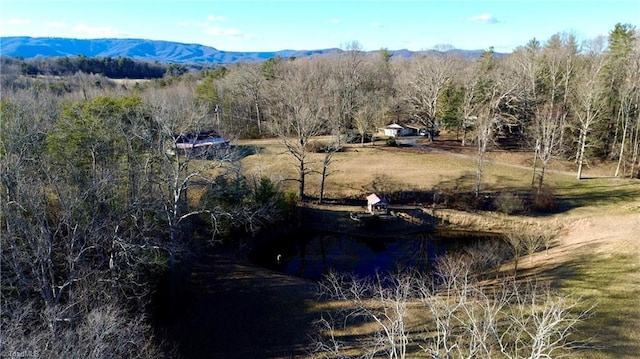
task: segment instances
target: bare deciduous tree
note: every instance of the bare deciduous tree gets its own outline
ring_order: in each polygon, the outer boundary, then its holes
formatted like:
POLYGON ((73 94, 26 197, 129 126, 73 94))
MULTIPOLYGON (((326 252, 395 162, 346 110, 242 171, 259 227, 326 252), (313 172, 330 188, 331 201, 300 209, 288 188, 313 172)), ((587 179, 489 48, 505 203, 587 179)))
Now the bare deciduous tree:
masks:
POLYGON ((573 58, 576 50, 572 48, 573 40, 570 36, 553 35, 544 48, 541 60, 545 75, 541 80, 546 84, 547 92, 541 104, 536 104, 534 115, 533 136, 535 140, 534 149, 535 156, 534 160, 532 184, 536 181, 536 159, 540 159, 541 169, 538 178, 538 194, 542 188, 546 170, 551 159, 563 151, 563 135, 565 131, 566 118, 568 114, 568 104, 569 84, 573 77, 573 58))
POLYGON ((588 43, 587 54, 583 56, 581 65, 577 74, 575 87, 572 92, 573 94, 572 100, 575 111, 575 115, 578 121, 578 144, 577 148, 576 161, 578 165, 577 174, 577 179, 581 179, 584 165, 587 158, 587 154, 586 150, 589 143, 589 133, 595 123, 599 120, 605 104, 604 102, 602 80, 601 73, 604 67, 605 63, 602 53, 603 39, 599 38, 588 43))
POLYGON ((640 91, 638 83, 640 83, 640 41, 637 35, 635 40, 623 38, 621 42, 617 47, 621 47, 615 52, 609 54, 608 64, 610 69, 614 69, 619 79, 615 85, 617 88, 617 105, 616 118, 622 128, 622 133, 620 139, 620 149, 618 155, 618 161, 615 172, 616 177, 620 175, 621 171, 624 177, 627 167, 631 167, 631 171, 633 176, 635 161, 631 158, 638 153, 638 144, 634 139, 634 128, 636 135, 638 130, 640 114, 638 107, 640 103, 640 91), (627 156, 630 148, 632 156, 627 156), (634 122, 634 115, 636 119, 634 122))
MULTIPOLYGON (((466 131, 467 126, 473 129, 474 134, 473 138, 477 147, 477 162, 475 192, 476 198, 480 195, 484 165, 485 154, 494 140, 495 130, 501 122, 505 122, 504 118, 512 116, 517 98, 516 90, 519 84, 511 78, 504 67, 494 58, 492 50, 484 53, 482 57, 471 67, 465 73, 462 80, 464 89, 463 104, 464 127, 466 131)), ((466 132, 463 137, 463 146, 466 138, 466 132)))
POLYGON ((264 105, 266 101, 265 87, 266 80, 262 70, 261 64, 239 64, 232 67, 229 72, 220 82, 221 86, 227 91, 220 90, 221 95, 225 98, 225 102, 232 102, 226 106, 232 115, 229 121, 246 126, 251 126, 249 135, 256 135, 255 129, 257 129, 257 136, 262 135, 264 118, 264 105), (255 121, 255 127, 249 122, 250 121, 255 121))
POLYGON ((354 116, 353 123, 360 137, 360 143, 361 147, 364 147, 365 140, 367 136, 371 131, 373 127, 375 113, 372 111, 376 111, 370 107, 363 107, 358 110, 354 116))
POLYGON ((324 334, 316 339, 316 350, 326 355, 330 354, 337 358, 350 348, 342 344, 336 335, 344 326, 360 319, 373 322, 375 326, 374 333, 361 342, 362 346, 357 349, 368 357, 374 357, 380 353, 385 353, 388 358, 393 359, 406 358, 409 343, 407 321, 412 299, 415 299, 415 277, 410 273, 406 273, 390 276, 379 274, 371 278, 359 278, 355 275, 339 274, 331 271, 321 285, 321 294, 331 300, 338 300, 347 301, 350 306, 335 316, 327 315, 322 318, 319 323, 324 334), (324 335, 329 335, 328 341, 324 339, 324 335))
POLYGON ((514 276, 517 275, 518 265, 520 259, 525 249, 525 234, 519 231, 520 228, 516 226, 513 230, 511 230, 504 234, 504 239, 506 243, 510 246, 513 256, 514 266, 514 276))
POLYGON ((332 173, 329 169, 334 159, 334 154, 339 151, 338 145, 334 140, 324 149, 324 156, 321 164, 322 168, 321 173, 321 181, 319 197, 319 203, 322 204, 324 200, 324 196, 327 177, 332 173))
POLYGON ((402 358, 426 355, 431 358, 546 358, 565 354, 578 347, 571 337, 578 323, 585 319, 590 311, 577 309, 582 303, 567 296, 557 294, 547 286, 534 282, 520 284, 508 279, 492 285, 482 284, 473 273, 473 266, 466 256, 447 255, 437 260, 434 277, 424 276, 412 271, 405 271, 387 276, 378 275, 373 278, 359 278, 352 275, 330 273, 321 284, 321 294, 329 300, 331 311, 323 314, 316 327, 317 333, 313 348, 315 354, 323 358, 360 357, 373 357, 383 353, 390 358, 402 358), (358 340, 349 339, 355 329, 360 335, 358 340))
POLYGON ((332 69, 325 74, 330 76, 327 86, 329 99, 325 110, 332 115, 329 119, 331 132, 338 141, 338 146, 341 146, 341 139, 340 135, 350 126, 355 114, 362 102, 363 84, 366 78, 366 54, 363 50, 361 44, 356 41, 344 44, 344 51, 335 57, 331 63, 324 65, 332 69))
POLYGON ((408 103, 412 110, 411 116, 425 126, 428 130, 430 139, 434 138, 437 122, 437 118, 440 110, 439 103, 446 85, 451 81, 454 61, 451 55, 447 53, 437 53, 420 57, 410 62, 409 68, 404 71, 404 76, 402 82, 403 96, 408 103))
POLYGON ((490 144, 493 142, 494 136, 494 126, 496 119, 490 109, 486 108, 480 110, 474 123, 475 131, 475 139, 477 147, 477 166, 476 171, 475 194, 476 198, 480 196, 484 168, 485 156, 490 144))
MULTIPOLYGON (((537 107, 535 116, 534 135, 535 140, 534 149, 534 154, 535 158, 540 160, 541 166, 540 173, 538 174, 537 183, 538 193, 542 189, 545 173, 550 161, 560 148, 560 137, 563 130, 562 125, 566 116, 566 112, 560 106, 552 104, 546 104, 541 106, 537 107)), ((532 182, 536 180, 536 161, 534 160, 533 170, 534 172, 532 182)))
POLYGON ((212 124, 205 107, 197 105, 191 88, 180 86, 148 93, 147 102, 151 110, 153 133, 146 138, 148 149, 148 161, 144 171, 149 195, 149 207, 159 216, 165 217, 161 223, 166 225, 168 242, 165 246, 169 252, 168 265, 168 297, 171 308, 178 295, 179 277, 178 260, 186 254, 191 246, 193 235, 192 221, 199 217, 210 225, 210 244, 219 243, 222 239, 219 235, 239 225, 245 225, 250 229, 257 229, 265 217, 258 214, 260 205, 253 209, 245 205, 243 192, 232 193, 229 189, 242 187, 230 185, 239 181, 238 155, 235 147, 223 145, 210 147, 203 153, 182 150, 177 146, 181 136, 198 133, 211 128, 212 124), (233 201, 200 200, 191 194, 192 190, 206 194, 218 192, 235 196, 233 201))
POLYGON ((33 313, 38 311, 30 302, 16 308, 5 302, 3 306, 3 338, 2 349, 5 354, 13 353, 17 356, 55 358, 98 358, 113 357, 145 359, 173 357, 176 353, 168 348, 161 349, 157 344, 151 327, 143 316, 134 317, 113 303, 96 306, 84 315, 79 315, 69 322, 56 323, 54 318, 60 317, 55 311, 62 308, 48 308, 40 315, 53 325, 48 327, 38 323, 33 313))
POLYGON ((467 134, 471 128, 475 127, 475 122, 478 118, 479 111, 484 97, 483 90, 484 82, 477 72, 479 70, 477 65, 467 67, 462 73, 460 80, 463 89, 462 114, 461 126, 463 131, 463 136, 461 142, 462 147, 466 146, 467 138, 467 134))
POLYGON ((327 120, 326 116, 327 106, 326 102, 322 95, 325 91, 328 68, 324 67, 322 62, 311 59, 300 59, 288 64, 290 70, 284 78, 271 84, 275 103, 271 107, 272 112, 271 131, 281 139, 289 152, 297 162, 299 187, 298 194, 301 200, 305 200, 305 193, 306 177, 310 170, 309 165, 309 144, 312 138, 326 131, 327 120))
POLYGON ((567 296, 554 294, 547 285, 534 282, 530 282, 523 285, 514 284, 512 292, 512 299, 508 311, 511 322, 499 339, 500 352, 507 358, 550 358, 566 356, 571 352, 584 347, 583 343, 572 340, 572 334, 578 324, 588 318, 593 307, 586 309, 577 309, 582 305, 581 301, 567 296))
POLYGON ((547 251, 555 239, 559 229, 558 224, 526 223, 515 224, 514 227, 505 233, 504 238, 506 242, 510 247, 512 251, 514 264, 514 273, 517 274, 518 262, 522 255, 526 254, 530 256, 530 262, 533 260, 532 255, 542 248, 547 251))

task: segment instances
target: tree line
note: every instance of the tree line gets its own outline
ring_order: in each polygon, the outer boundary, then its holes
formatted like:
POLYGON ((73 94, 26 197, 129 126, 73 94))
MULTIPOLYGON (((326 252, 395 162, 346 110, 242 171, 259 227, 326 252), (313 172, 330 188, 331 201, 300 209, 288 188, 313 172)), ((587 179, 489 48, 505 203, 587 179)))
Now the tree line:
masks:
POLYGON ((367 138, 389 123, 412 123, 424 127, 432 140, 441 128, 456 132, 463 145, 476 147, 478 155, 476 195, 481 191, 484 153, 505 144, 533 152, 535 156, 533 182, 539 191, 544 185, 544 177, 550 161, 556 157, 575 161, 577 178, 581 178, 584 167, 601 161, 616 161, 615 176, 639 178, 640 174, 640 90, 640 45, 635 26, 617 23, 608 36, 580 41, 572 33, 558 33, 543 42, 533 39, 507 56, 498 58, 490 48, 477 59, 463 58, 444 51, 408 59, 396 59, 384 49, 372 55, 363 52, 357 42, 350 43, 341 54, 298 59, 275 58, 259 64, 239 64, 213 71, 204 71, 202 81, 198 86, 198 97, 209 106, 210 116, 220 119, 233 133, 246 137, 275 135, 281 137, 298 164, 299 197, 304 198, 305 175, 309 173, 308 162, 309 140, 317 135, 333 134, 333 141, 325 147, 337 151, 348 133, 357 133, 360 139, 367 138))
POLYGON ((93 58, 81 55, 71 57, 41 58, 25 60, 23 59, 3 58, 3 62, 9 64, 14 61, 20 67, 21 75, 35 76, 39 75, 60 76, 68 76, 80 72, 87 74, 98 74, 109 78, 118 79, 157 79, 168 75, 175 76, 185 74, 189 70, 185 65, 175 64, 171 64, 167 65, 156 62, 137 61, 126 57, 101 57, 93 58))
MULTIPOLYGON (((355 133, 361 141, 389 123, 419 123, 433 140, 441 128, 457 132, 462 143, 478 150, 476 193, 481 193, 483 154, 506 141, 536 153, 535 187, 542 188, 548 162, 557 157, 574 159, 578 178, 589 161, 616 161, 615 176, 640 177, 640 39, 632 26, 617 24, 608 37, 579 42, 573 34, 556 34, 543 43, 534 39, 503 58, 496 58, 490 48, 478 59, 461 58, 444 52, 408 59, 396 59, 385 49, 372 55, 363 52, 357 42, 348 44, 342 53, 305 58, 269 60, 183 73, 179 68, 173 75, 127 87, 111 82, 107 76, 74 73, 62 79, 24 76, 20 63, 3 61, 0 145, 2 205, 2 263, 2 352, 37 352, 44 357, 157 357, 171 355, 153 335, 148 318, 150 293, 165 272, 168 292, 174 294, 181 281, 179 270, 196 246, 237 238, 270 225, 287 222, 296 199, 306 199, 306 176, 318 169, 312 165, 313 138, 327 134, 332 139, 323 146, 322 177, 328 176, 333 154, 355 133), (280 137, 297 166, 298 191, 295 195, 283 194, 277 181, 269 176, 249 176, 240 163, 250 148, 213 148, 203 157, 183 156, 176 148, 176 135, 213 129, 228 138, 280 137)), ((62 60, 90 66, 128 66, 128 61, 79 58, 62 60)))

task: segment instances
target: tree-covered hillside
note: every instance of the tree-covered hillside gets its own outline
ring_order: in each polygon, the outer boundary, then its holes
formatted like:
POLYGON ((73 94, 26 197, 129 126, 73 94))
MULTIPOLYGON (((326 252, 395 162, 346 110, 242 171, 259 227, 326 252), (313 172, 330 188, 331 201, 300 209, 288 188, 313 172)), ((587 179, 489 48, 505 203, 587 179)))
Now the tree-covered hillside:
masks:
POLYGON ((202 45, 143 39, 83 39, 59 38, 7 37, 0 37, 3 56, 19 57, 27 59, 49 57, 62 57, 83 55, 87 57, 124 57, 151 62, 193 64, 227 64, 237 62, 252 62, 261 61, 278 56, 287 58, 292 57, 302 57, 320 54, 335 53, 338 49, 286 50, 267 52, 236 52, 219 50, 215 48, 202 45))
MULTIPOLYGON (((58 38, 5 37, 0 37, 3 56, 17 57, 27 59, 54 57, 63 57, 83 55, 87 57, 109 57, 113 58, 124 57, 143 61, 180 64, 195 66, 227 64, 242 62, 261 62, 271 58, 279 57, 284 58, 296 58, 339 53, 342 49, 332 48, 327 49, 285 50, 261 52, 239 52, 219 50, 215 48, 202 45, 143 39, 82 39, 58 38)), ((447 51, 466 57, 478 57, 483 50, 467 50, 451 49, 447 51)), ((430 51, 420 51, 398 50, 391 52, 397 57, 413 57, 430 51)))

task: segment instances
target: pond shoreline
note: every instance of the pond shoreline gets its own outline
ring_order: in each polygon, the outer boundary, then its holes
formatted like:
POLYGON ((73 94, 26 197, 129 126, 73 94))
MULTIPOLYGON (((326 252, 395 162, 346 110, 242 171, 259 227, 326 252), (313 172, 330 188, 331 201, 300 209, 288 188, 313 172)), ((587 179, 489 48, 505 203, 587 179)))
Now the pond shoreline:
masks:
POLYGON ((307 206, 298 207, 301 219, 299 229, 304 229, 358 236, 375 237, 386 237, 409 234, 419 232, 434 231, 438 224, 438 219, 422 208, 413 206, 399 207, 390 207, 391 215, 383 219, 379 217, 371 217, 363 221, 356 221, 351 218, 351 213, 361 213, 353 210, 353 206, 339 206, 335 205, 327 206, 307 206))
POLYGON ((483 229, 462 228, 432 215, 432 210, 413 206, 408 206, 392 209, 386 220, 379 219, 371 222, 357 221, 350 218, 354 206, 323 208, 319 206, 306 206, 297 208, 299 221, 288 226, 277 226, 254 237, 246 253, 250 261, 260 267, 295 276, 317 280, 329 269, 350 272, 357 269, 359 275, 373 275, 366 269, 370 266, 387 272, 397 266, 427 268, 429 263, 449 249, 459 248, 462 243, 470 243, 487 238, 501 240, 499 232, 483 229))
POLYGON ((319 231, 357 236, 374 237, 384 238, 405 235, 414 233, 444 230, 475 232, 491 234, 501 234, 512 228, 513 224, 522 222, 523 217, 510 215, 494 212, 470 212, 440 207, 425 207, 417 205, 407 205, 389 206, 389 210, 396 215, 396 220, 386 220, 370 225, 350 219, 350 213, 360 213, 364 212, 364 207, 343 205, 320 205, 307 203, 298 207, 299 222, 288 227, 288 231, 294 231, 308 229, 319 231))

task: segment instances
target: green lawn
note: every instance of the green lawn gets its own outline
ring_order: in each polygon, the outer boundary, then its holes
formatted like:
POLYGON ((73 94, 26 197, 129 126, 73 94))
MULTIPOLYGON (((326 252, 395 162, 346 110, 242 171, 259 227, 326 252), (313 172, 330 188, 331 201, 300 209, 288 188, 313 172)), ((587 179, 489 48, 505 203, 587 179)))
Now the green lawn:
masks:
POLYGON ((582 298, 584 310, 594 305, 592 316, 579 326, 580 331, 577 335, 578 340, 589 342, 589 348, 579 353, 578 358, 638 358, 640 354, 640 281, 638 280, 640 271, 640 260, 637 255, 616 254, 611 256, 597 255, 586 255, 572 260, 555 269, 552 274, 558 285, 563 291, 582 298))

